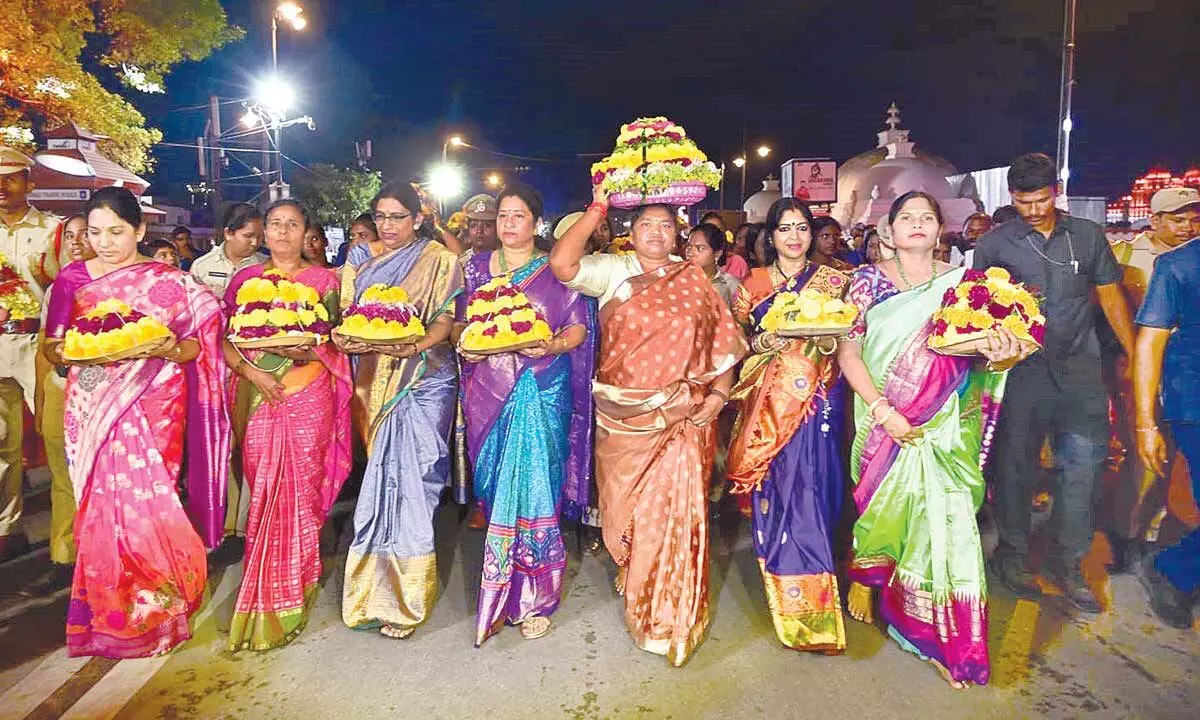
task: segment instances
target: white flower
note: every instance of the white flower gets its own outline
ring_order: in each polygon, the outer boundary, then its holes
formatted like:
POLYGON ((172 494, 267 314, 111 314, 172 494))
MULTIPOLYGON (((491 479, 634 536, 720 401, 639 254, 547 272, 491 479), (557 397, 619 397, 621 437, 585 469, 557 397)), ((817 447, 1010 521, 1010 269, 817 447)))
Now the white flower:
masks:
POLYGON ((135 89, 147 93, 163 93, 164 89, 161 84, 149 81, 144 72, 139 67, 128 64, 123 64, 122 69, 125 82, 135 89))
POLYGON ((38 81, 35 88, 38 93, 53 95, 61 99, 65 99, 70 97, 70 91, 75 87, 73 83, 67 83, 55 77, 47 77, 38 81))

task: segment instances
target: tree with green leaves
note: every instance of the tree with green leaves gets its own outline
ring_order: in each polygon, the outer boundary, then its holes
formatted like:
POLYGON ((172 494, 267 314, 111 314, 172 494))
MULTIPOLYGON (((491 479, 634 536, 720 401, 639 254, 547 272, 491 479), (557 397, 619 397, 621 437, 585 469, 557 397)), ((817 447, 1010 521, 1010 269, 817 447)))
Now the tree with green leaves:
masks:
POLYGON ((226 43, 243 37, 243 30, 229 25, 219 0, 6 0, 0 3, 0 141, 18 145, 32 141, 34 131, 45 131, 72 121, 103 137, 100 145, 107 155, 135 173, 149 170, 151 146, 162 139, 160 130, 146 127, 145 118, 122 93, 163 91, 164 76, 179 62, 202 59, 226 43))
POLYGON ((305 205, 319 224, 347 228, 357 216, 369 210, 370 202, 381 188, 381 177, 378 172, 336 167, 328 164, 314 164, 308 167, 309 172, 299 172, 292 177, 291 195, 305 205))

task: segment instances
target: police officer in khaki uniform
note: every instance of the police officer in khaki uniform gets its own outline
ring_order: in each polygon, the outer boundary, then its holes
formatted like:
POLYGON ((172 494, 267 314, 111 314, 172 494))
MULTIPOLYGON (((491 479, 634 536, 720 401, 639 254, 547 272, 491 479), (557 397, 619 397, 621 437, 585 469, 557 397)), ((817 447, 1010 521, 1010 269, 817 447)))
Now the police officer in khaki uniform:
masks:
MULTIPOLYGON (((22 511, 22 473, 23 421, 22 402, 33 410, 36 385, 35 361, 40 318, 13 318, 6 309, 0 308, 0 561, 24 552, 28 542, 19 524, 22 511)), ((54 234, 60 218, 31 207, 27 197, 34 187, 29 175, 34 164, 32 159, 11 147, 0 145, 0 252, 4 260, 24 281, 30 293, 39 303, 45 300, 45 290, 58 272, 58 262, 54 250, 54 234)))

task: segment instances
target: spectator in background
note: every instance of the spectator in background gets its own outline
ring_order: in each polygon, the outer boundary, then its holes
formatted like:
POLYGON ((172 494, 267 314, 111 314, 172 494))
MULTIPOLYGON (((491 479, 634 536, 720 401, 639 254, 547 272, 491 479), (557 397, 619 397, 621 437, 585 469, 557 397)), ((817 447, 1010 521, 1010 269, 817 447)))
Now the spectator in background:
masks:
POLYGON ((176 266, 186 271, 190 270, 191 266, 197 255, 191 243, 192 239, 192 234, 189 228, 181 225, 176 227, 171 234, 171 241, 175 247, 177 258, 176 266))
POLYGON ((727 229, 723 217, 718 211, 708 211, 700 218, 700 224, 708 224, 718 228, 723 234, 727 229))
POLYGON ((957 248, 957 244, 961 241, 961 237, 958 233, 950 232, 945 232, 938 238, 938 242, 934 249, 934 258, 939 261, 957 266, 962 264, 951 261, 957 248))
POLYGON ((843 272, 853 271, 853 266, 837 257, 841 244, 842 227, 834 218, 828 216, 814 217, 811 231, 813 247, 810 256, 812 261, 819 265, 824 265, 843 272))
POLYGON ((736 277, 720 268, 728 253, 725 234, 713 224, 704 223, 692 229, 688 235, 684 250, 684 258, 702 269, 726 304, 731 307, 734 296, 740 283, 736 277))
POLYGON ((226 209, 218 236, 219 244, 206 254, 195 260, 190 269, 191 273, 219 297, 223 297, 224 291, 235 274, 244 268, 262 262, 256 252, 263 240, 263 225, 262 214, 256 206, 246 203, 235 203, 226 209))
POLYGON ((1021 217, 1015 207, 1011 205, 998 207, 993 213, 991 217, 994 225, 1000 225, 1021 217))
POLYGON ((952 252, 953 262, 958 265, 972 266, 974 251, 979 239, 994 227, 995 223, 990 215, 983 212, 978 212, 971 215, 964 221, 960 241, 952 252))
POLYGON ((377 228, 371 213, 363 213, 358 216, 351 225, 348 240, 341 245, 335 258, 335 264, 340 267, 349 263, 356 267, 371 258, 380 255, 385 250, 379 238, 377 228))
POLYGON ((330 265, 327 254, 328 242, 325 232, 322 226, 314 224, 308 228, 305 233, 302 248, 302 258, 311 264, 319 267, 328 268, 330 265))
POLYGON ((177 244, 171 241, 160 238, 152 238, 145 243, 146 247, 146 253, 152 260, 166 264, 177 268, 181 268, 181 259, 177 244))

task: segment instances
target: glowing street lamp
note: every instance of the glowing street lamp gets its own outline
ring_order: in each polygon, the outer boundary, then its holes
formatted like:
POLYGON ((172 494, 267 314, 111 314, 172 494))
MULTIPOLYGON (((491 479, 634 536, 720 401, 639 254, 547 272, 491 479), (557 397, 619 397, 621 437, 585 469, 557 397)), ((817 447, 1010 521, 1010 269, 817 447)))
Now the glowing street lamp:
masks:
POLYGON ((771 150, 768 146, 762 145, 756 151, 759 157, 765 159, 770 154, 771 150))
POLYGON ((444 141, 442 151, 442 162, 444 166, 447 162, 448 150, 451 147, 459 148, 460 147, 468 147, 468 146, 464 139, 459 135, 454 135, 449 137, 444 141))
POLYGON ((297 97, 294 89, 289 82, 277 75, 273 75, 261 80, 257 85, 255 96, 260 106, 274 116, 282 116, 295 105, 297 97))
POLYGON ((502 179, 500 175, 493 172, 488 175, 486 179, 487 185, 492 188, 499 188, 502 183, 502 179))
POLYGON ((279 20, 284 20, 296 31, 302 31, 307 25, 307 20, 303 15, 303 9, 298 3, 288 0, 279 4, 273 12, 271 22, 272 54, 272 67, 273 71, 277 70, 277 50, 278 46, 277 37, 279 20))
POLYGON ((444 212, 445 201, 460 196, 464 191, 466 184, 464 173, 460 168, 446 164, 442 164, 432 169, 430 173, 428 183, 428 188, 431 194, 438 199, 440 212, 444 212))
POLYGON ((746 159, 743 157, 736 157, 732 162, 733 165, 738 168, 743 168, 746 164, 746 159))

